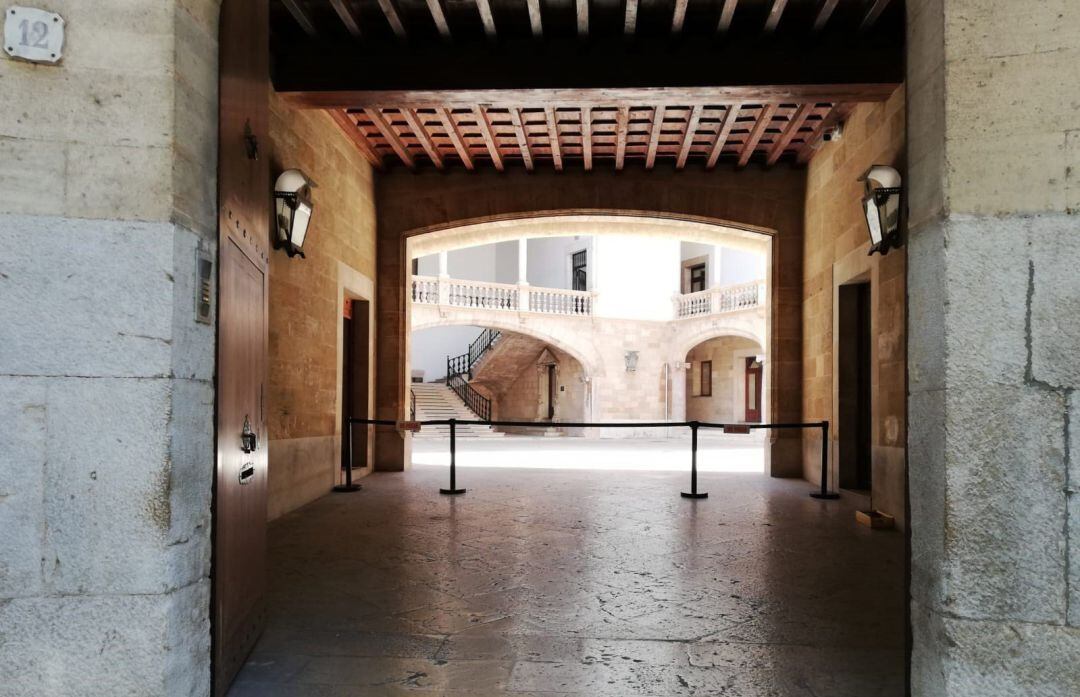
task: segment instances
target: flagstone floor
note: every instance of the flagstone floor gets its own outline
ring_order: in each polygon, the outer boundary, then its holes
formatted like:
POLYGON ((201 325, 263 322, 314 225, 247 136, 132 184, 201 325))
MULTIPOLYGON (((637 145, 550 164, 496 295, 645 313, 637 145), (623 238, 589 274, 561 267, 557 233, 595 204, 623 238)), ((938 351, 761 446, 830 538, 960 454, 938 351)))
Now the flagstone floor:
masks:
POLYGON ((451 498, 437 493, 447 477, 445 466, 418 466, 403 474, 377 474, 363 480, 363 492, 330 495, 271 524, 270 624, 230 693, 231 697, 448 695, 617 697, 675 695, 898 697, 904 694, 904 539, 899 532, 869 530, 855 524, 852 501, 821 502, 808 497, 809 484, 743 472, 704 472, 700 481, 711 497, 696 502, 678 497, 687 480, 684 472, 470 467, 458 472, 468 494, 451 498))

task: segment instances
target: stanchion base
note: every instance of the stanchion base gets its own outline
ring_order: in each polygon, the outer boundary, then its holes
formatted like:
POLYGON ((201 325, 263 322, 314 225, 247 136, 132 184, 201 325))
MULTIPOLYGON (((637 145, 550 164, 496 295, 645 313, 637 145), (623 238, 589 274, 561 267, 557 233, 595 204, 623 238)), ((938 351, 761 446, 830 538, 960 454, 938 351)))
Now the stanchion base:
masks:
POLYGON ((363 487, 359 484, 354 484, 350 485, 337 485, 333 487, 333 492, 342 492, 340 493, 360 491, 363 487))
POLYGON ((681 492, 681 497, 689 499, 704 499, 708 497, 708 493, 702 492, 703 493, 681 492))
POLYGON ((816 499, 831 500, 839 499, 840 495, 837 493, 831 493, 811 492, 809 496, 816 499))
POLYGON ((440 493, 446 495, 458 495, 466 493, 466 489, 462 488, 458 489, 450 489, 440 488, 440 493))

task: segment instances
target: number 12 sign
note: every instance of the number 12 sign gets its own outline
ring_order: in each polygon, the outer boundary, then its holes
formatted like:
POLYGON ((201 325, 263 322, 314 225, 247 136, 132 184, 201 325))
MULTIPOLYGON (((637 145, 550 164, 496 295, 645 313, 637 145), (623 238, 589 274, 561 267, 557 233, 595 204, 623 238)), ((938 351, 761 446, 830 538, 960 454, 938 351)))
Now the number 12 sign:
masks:
POLYGON ((64 37, 64 19, 58 14, 39 9, 14 6, 5 11, 4 34, 4 49, 10 56, 27 61, 43 63, 57 63, 61 60, 64 37))

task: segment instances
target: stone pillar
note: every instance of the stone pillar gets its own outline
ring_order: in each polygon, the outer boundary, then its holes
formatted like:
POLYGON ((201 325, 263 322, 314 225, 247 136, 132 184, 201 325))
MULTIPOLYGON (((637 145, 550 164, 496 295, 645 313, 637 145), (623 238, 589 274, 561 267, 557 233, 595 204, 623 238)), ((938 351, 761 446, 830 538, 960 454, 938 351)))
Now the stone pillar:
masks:
POLYGON ((438 253, 438 276, 441 278, 449 277, 448 270, 448 251, 442 251, 438 253))
POLYGON ((686 420, 686 364, 681 361, 671 362, 670 394, 671 404, 670 419, 673 421, 682 421, 686 420))
POLYGON ((518 311, 528 311, 530 305, 529 294, 529 284, 527 278, 527 239, 522 238, 518 242, 518 307, 518 311))
POLYGON ((1070 182, 1080 164, 1079 82, 1067 79, 1080 63, 1080 12, 1067 3, 1026 3, 925 0, 908 3, 908 191, 909 387, 909 461, 911 549, 912 694, 918 697, 954 697, 999 694, 1080 695, 1080 500, 1076 459, 1079 451, 1080 388, 1080 239, 1075 212, 1080 196, 1070 182))
POLYGON ((449 292, 448 255, 448 251, 441 251, 438 255, 438 304, 444 305, 449 303, 449 292))
POLYGON ((134 694, 202 697, 210 691, 210 499, 214 467, 214 326, 195 321, 196 250, 216 260, 218 1, 166 2, 107 0, 91 3, 58 0, 47 5, 67 19, 64 63, 46 67, 0 59, 6 115, 0 121, 0 282, 0 472, 0 681, 4 694, 134 694))

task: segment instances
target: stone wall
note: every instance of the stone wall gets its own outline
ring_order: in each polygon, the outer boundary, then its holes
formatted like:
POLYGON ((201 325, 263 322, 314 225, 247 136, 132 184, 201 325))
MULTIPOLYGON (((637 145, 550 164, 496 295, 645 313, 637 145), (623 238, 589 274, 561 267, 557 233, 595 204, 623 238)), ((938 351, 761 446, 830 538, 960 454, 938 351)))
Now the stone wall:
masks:
POLYGON ((1080 695, 1080 499, 1077 478, 1080 366, 1080 294, 1077 172, 1080 168, 1077 66, 1080 62, 1080 5, 1069 0, 1020 4, 1003 0, 917 0, 908 2, 908 150, 911 218, 909 246, 909 440, 913 651, 912 693, 921 697, 1013 694, 1080 695))
MULTIPOLYGON (((871 398, 872 485, 871 500, 864 503, 894 516, 901 527, 905 519, 906 369, 905 342, 905 276, 906 249, 892 250, 886 255, 867 256, 870 244, 860 203, 865 187, 858 179, 873 164, 894 166, 902 172, 905 143, 904 92, 901 88, 887 102, 857 106, 845 123, 842 140, 824 144, 809 165, 806 197, 803 326, 803 420, 808 421, 830 420, 830 480, 837 482, 841 428, 839 414, 837 361, 839 334, 838 294, 840 285, 857 281, 871 284, 871 398)), ((803 442, 803 476, 811 482, 820 483, 820 431, 808 431, 803 442)))
POLYGON ((314 211, 302 259, 275 252, 271 258, 269 310, 269 397, 268 401, 269 461, 268 515, 272 519, 330 491, 340 470, 341 418, 342 315, 345 296, 373 300, 375 268, 375 228, 372 168, 326 113, 296 110, 272 93, 270 128, 273 148, 272 171, 274 177, 285 169, 300 168, 317 184, 312 190, 314 211))
POLYGON ((682 374, 686 381, 686 419, 691 420, 724 423, 740 422, 745 420, 745 382, 746 377, 745 357, 763 354, 763 349, 755 342, 741 337, 725 336, 706 341, 693 348, 684 360, 692 365, 682 374), (701 361, 711 361, 711 395, 703 395, 701 388, 701 361))
POLYGON ((214 457, 214 326, 195 322, 195 260, 198 247, 216 258, 217 42, 218 2, 211 0, 141 2, 52 0, 45 5, 67 18, 65 57, 59 66, 36 66, 0 57, 0 298, 0 559, 0 692, 7 694, 127 694, 197 696, 209 693, 210 504, 214 457))
MULTIPOLYGON (((400 418, 405 414, 405 367, 407 359, 406 280, 409 269, 404 239, 410 235, 461 224, 548 212, 623 212, 728 221, 774 232, 770 273, 773 304, 769 320, 770 389, 777 419, 798 420, 801 415, 801 315, 803 196, 806 173, 786 166, 765 170, 753 166, 739 171, 722 167, 711 173, 689 167, 682 172, 658 165, 654 170, 534 172, 512 169, 502 172, 390 172, 378 178, 376 187, 379 224, 378 311, 380 334, 378 349, 377 417, 400 418)), ((801 475, 799 433, 774 433, 769 447, 770 471, 777 476, 801 475)), ((388 428, 377 433, 376 467, 400 470, 408 460, 407 445, 400 433, 388 428)), ((644 377, 655 395, 659 390, 658 372, 644 377)))

